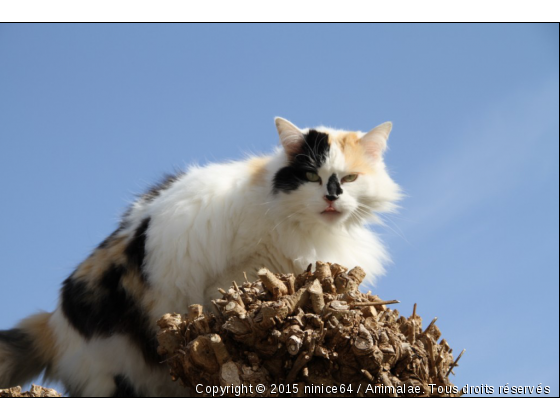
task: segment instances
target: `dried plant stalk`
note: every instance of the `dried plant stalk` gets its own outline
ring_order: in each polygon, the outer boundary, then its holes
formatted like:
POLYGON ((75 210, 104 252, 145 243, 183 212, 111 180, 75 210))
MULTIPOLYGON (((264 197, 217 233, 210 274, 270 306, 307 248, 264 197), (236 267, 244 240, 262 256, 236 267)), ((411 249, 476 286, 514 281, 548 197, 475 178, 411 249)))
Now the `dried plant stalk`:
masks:
POLYGON ((53 389, 45 388, 41 386, 36 385, 32 385, 30 390, 23 392, 20 386, 15 387, 7 389, 0 389, 0 398, 26 397, 61 397, 62 395, 53 389))
MULTIPOLYGON (((287 394, 270 392, 276 387, 297 384, 299 388, 289 396, 456 396, 456 394, 438 394, 437 389, 451 390, 453 386, 448 377, 458 360, 454 360, 449 344, 443 339, 438 343, 441 333, 433 320, 424 331, 415 305, 412 316, 406 318, 387 306, 399 302, 361 293, 358 288, 366 274, 359 266, 350 270, 340 265, 317 261, 315 273, 309 268, 298 276, 291 274, 275 274, 264 268, 258 272, 259 279, 225 290, 219 289, 223 297, 212 302, 217 313, 203 312, 200 305, 193 305, 185 317, 174 314, 164 316, 158 323, 160 327, 158 352, 166 358, 173 378, 189 388, 226 385, 264 385, 265 392, 259 393, 244 387, 245 396, 277 396, 287 394), (338 392, 326 392, 326 386, 338 386, 338 392)), ((223 395, 234 393, 232 388, 223 395)))

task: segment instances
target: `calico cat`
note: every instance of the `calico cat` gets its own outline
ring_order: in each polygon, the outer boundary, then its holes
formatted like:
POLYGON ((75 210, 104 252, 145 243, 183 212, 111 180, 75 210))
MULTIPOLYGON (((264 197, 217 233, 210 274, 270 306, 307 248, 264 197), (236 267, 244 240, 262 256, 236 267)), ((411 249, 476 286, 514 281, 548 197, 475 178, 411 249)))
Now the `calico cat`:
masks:
POLYGON ((281 147, 269 156, 253 157, 243 161, 190 167, 187 172, 171 176, 136 200, 124 215, 118 228, 97 247, 63 283, 58 306, 53 313, 43 313, 26 318, 14 329, 0 332, 0 388, 22 384, 46 369, 46 377, 62 382, 70 396, 175 396, 184 391, 173 382, 157 354, 156 322, 163 314, 173 312, 184 313, 191 303, 209 303, 219 286, 225 287, 245 272, 251 276, 264 265, 274 272, 302 272, 309 263, 317 260, 337 262, 348 267, 362 266, 371 280, 382 273, 387 257, 382 244, 365 224, 376 221, 375 213, 393 211, 400 196, 399 188, 387 173, 383 157, 392 123, 385 123, 366 133, 335 130, 329 128, 301 129, 284 119, 276 118, 281 147))

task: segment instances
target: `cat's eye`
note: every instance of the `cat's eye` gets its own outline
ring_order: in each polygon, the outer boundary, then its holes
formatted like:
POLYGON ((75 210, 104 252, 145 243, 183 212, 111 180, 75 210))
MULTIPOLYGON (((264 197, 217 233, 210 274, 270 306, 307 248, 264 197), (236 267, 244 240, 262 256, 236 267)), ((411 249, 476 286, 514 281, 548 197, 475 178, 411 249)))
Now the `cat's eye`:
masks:
POLYGON ((358 174, 350 174, 342 178, 342 182, 352 182, 356 180, 358 176, 358 174))
POLYGON ((311 182, 318 182, 320 181, 320 177, 316 173, 312 172, 306 172, 306 175, 307 179, 311 182))

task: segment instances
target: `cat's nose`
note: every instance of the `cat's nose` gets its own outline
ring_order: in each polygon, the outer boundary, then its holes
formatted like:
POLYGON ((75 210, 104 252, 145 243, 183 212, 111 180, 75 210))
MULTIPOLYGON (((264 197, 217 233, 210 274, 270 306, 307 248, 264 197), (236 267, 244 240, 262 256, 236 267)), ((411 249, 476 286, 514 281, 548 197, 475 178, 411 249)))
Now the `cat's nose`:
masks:
POLYGON ((326 195, 325 194, 324 199, 329 202, 333 202, 337 200, 339 197, 336 195, 326 195))

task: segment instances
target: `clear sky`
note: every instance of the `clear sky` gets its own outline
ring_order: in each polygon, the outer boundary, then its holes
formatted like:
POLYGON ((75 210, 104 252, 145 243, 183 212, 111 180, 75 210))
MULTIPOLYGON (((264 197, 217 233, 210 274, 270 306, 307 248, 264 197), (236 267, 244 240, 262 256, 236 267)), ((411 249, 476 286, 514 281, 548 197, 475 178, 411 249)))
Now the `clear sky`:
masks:
POLYGON ((386 160, 392 174, 407 194, 400 213, 386 218, 386 226, 376 228, 388 246, 394 262, 373 292, 385 299, 400 299, 399 311, 408 317, 415 302, 426 324, 437 315, 439 327, 456 354, 467 348, 452 381, 458 385, 480 385, 551 386, 551 395, 559 396, 559 56, 558 25, 93 25, 9 24, 0 26, 0 329, 11 328, 18 320, 38 310, 54 310, 61 282, 115 226, 126 204, 163 174, 193 163, 222 161, 270 151, 278 143, 273 118, 281 115, 301 127, 322 125, 366 131, 389 119, 394 125, 386 160))

